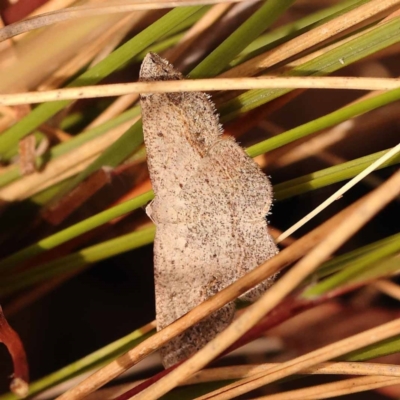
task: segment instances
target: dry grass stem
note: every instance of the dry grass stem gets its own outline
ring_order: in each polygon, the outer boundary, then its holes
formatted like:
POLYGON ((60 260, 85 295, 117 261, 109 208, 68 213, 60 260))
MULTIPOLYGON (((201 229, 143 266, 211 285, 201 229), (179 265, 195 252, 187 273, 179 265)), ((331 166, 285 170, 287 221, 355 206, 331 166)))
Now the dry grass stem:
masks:
POLYGON ((71 100, 125 95, 135 93, 193 92, 200 91, 211 91, 228 90, 292 88, 323 89, 370 90, 391 90, 400 88, 400 79, 396 78, 339 77, 288 77, 264 76, 253 78, 226 78, 172 81, 142 82, 104 85, 59 89, 40 92, 32 92, 0 95, 0 105, 14 105, 40 103, 47 101, 71 100))
POLYGON ((77 0, 51 0, 37 8, 36 10, 29 15, 29 17, 33 17, 40 14, 49 13, 58 10, 64 9, 68 7, 76 1, 77 0))
MULTIPOLYGON (((368 363, 346 362, 325 362, 313 366, 297 372, 302 375, 354 375, 400 377, 400 366, 389 364, 368 363)), ((234 366, 206 369, 198 372, 184 383, 185 385, 190 384, 196 384, 206 382, 239 379, 250 377, 259 373, 267 372, 270 368, 277 368, 283 364, 279 363, 266 363, 268 364, 234 366)))
POLYGON ((390 281, 386 279, 382 279, 372 283, 372 286, 380 291, 393 298, 400 301, 400 286, 391 281, 390 281))
POLYGON ((101 124, 120 114, 128 108, 139 99, 139 94, 135 93, 119 97, 85 128, 86 131, 100 125, 101 124))
MULTIPOLYGON (((65 9, 66 8, 75 2, 77 0, 50 0, 37 8, 31 13, 28 15, 28 19, 42 14, 49 13, 59 10, 65 9)), ((17 42, 23 38, 29 32, 25 32, 17 36, 13 39, 17 42)))

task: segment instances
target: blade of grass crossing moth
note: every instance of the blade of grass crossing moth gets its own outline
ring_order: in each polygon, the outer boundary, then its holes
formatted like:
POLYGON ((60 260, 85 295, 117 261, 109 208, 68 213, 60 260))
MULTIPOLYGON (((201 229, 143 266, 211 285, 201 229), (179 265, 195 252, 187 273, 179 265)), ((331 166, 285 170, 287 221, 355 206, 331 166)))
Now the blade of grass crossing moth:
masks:
MULTIPOLYGON (((219 60, 225 60, 228 62, 245 47, 266 28, 266 24, 271 23, 295 1, 293 0, 270 0, 266 3, 251 17, 227 39, 226 44, 220 45, 213 53, 213 57, 218 57, 219 60), (226 53, 227 49, 232 47, 236 50, 231 54, 226 53)), ((131 154, 143 140, 141 123, 140 121, 135 124, 105 152, 75 178, 67 187, 57 194, 56 199, 60 198, 70 191, 90 175, 98 169, 104 166, 115 167, 131 154)), ((205 73, 210 62, 208 62, 195 68, 195 74, 205 73)), ((209 56, 204 61, 209 60, 209 56)), ((216 61, 211 61, 212 64, 216 61)), ((227 64, 225 63, 222 68, 227 64)))

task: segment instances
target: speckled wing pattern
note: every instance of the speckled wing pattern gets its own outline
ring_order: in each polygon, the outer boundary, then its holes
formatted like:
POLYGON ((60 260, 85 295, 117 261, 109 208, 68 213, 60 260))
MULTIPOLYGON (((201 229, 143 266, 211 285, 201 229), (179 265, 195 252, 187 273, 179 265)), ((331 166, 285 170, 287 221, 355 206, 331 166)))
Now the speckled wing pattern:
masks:
MULTIPOLYGON (((265 216, 268 212, 272 201, 272 189, 268 179, 255 163, 232 138, 223 139, 218 119, 213 104, 205 93, 197 92, 146 94, 141 95, 144 138, 147 151, 148 167, 156 199, 145 210, 157 226, 154 244, 154 259, 157 329, 162 329, 278 252, 277 248, 268 232, 265 216)), ((192 355, 229 325, 235 313, 234 303, 230 303, 167 344, 161 351, 164 365, 168 367, 192 355)), ((143 61, 140 74, 140 81, 176 80, 184 78, 168 62, 155 54, 149 53, 143 61)), ((254 301, 274 282, 272 277, 242 296, 244 300, 254 301)))

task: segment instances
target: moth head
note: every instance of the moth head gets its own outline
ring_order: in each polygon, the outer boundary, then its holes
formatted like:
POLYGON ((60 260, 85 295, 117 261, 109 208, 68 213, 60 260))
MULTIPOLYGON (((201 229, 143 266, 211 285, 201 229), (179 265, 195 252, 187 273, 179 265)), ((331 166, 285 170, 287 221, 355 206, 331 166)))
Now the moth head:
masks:
POLYGON ((178 80, 183 79, 182 74, 176 71, 172 65, 165 59, 161 58, 158 54, 149 52, 145 57, 142 63, 139 76, 139 80, 143 82, 157 81, 168 80, 178 80))

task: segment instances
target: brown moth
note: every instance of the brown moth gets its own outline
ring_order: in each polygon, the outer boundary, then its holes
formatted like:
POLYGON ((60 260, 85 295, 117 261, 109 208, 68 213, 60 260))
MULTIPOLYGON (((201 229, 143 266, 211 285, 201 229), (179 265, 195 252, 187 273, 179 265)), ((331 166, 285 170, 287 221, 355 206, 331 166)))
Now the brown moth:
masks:
MULTIPOLYGON (((271 185, 267 177, 256 164, 232 138, 221 138, 221 129, 214 105, 207 94, 199 92, 183 92, 179 93, 150 93, 141 95, 144 138, 147 151, 147 162, 156 199, 145 210, 157 226, 154 244, 154 258, 157 329, 162 329, 278 252, 277 248, 268 232, 265 216, 269 211, 273 197, 271 185)), ((168 367, 192 355, 229 325, 236 309, 232 302, 169 342, 161 351, 164 365, 168 367)), ((140 81, 178 80, 184 77, 164 59, 153 53, 149 53, 141 64, 140 81)), ((243 300, 254 301, 273 283, 272 277, 241 296, 243 300)))

